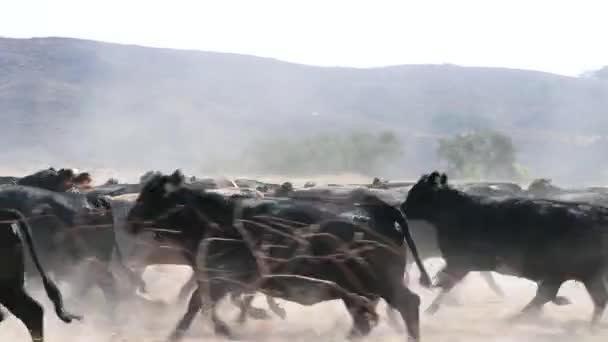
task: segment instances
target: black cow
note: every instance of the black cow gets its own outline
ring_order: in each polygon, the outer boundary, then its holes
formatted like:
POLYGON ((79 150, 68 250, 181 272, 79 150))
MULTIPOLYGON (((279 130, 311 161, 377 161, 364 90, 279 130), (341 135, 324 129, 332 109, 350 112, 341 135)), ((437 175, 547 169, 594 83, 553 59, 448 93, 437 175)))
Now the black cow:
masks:
POLYGON ((448 291, 470 271, 493 271, 525 278, 538 283, 537 294, 521 313, 536 313, 547 302, 553 301, 557 304, 565 304, 567 300, 556 296, 561 284, 569 280, 576 280, 584 283, 595 305, 592 321, 593 326, 599 320, 608 300, 608 293, 604 285, 608 254, 608 208, 579 203, 535 199, 515 198, 499 200, 469 195, 448 186, 446 175, 435 172, 422 177, 410 191, 402 208, 409 220, 425 220, 437 228, 439 245, 447 264, 438 282, 443 291, 429 308, 430 312, 436 311, 443 295, 448 291))
MULTIPOLYGON (((81 320, 80 316, 72 314, 65 310, 61 293, 55 284, 47 275, 38 258, 29 227, 24 216, 19 211, 8 209, 0 209, 0 303, 8 309, 26 325, 33 340, 42 342, 44 338, 43 325, 43 308, 38 302, 27 294, 24 287, 25 276, 24 245, 28 251, 41 277, 47 295, 54 305, 57 316, 65 323, 69 323, 75 320, 81 320)), ((4 318, 0 311, 0 322, 4 318)))
POLYGON ((64 169, 56 170, 51 167, 51 168, 39 171, 33 174, 25 176, 17 181, 17 185, 27 186, 45 189, 52 191, 64 192, 71 188, 73 179, 76 175, 73 169, 64 169))
MULTIPOLYGON (((401 248, 404 238, 417 257, 417 253, 403 216, 396 217, 401 225, 401 231, 395 230, 394 223, 373 230, 337 219, 324 221, 316 225, 306 226, 265 215, 234 221, 234 202, 212 193, 196 192, 183 186, 184 176, 177 170, 173 175, 154 177, 145 185, 129 215, 132 232, 136 234, 144 229, 163 229, 158 233, 186 245, 201 245, 197 260, 199 287, 192 296, 186 313, 172 336, 173 341, 179 339, 205 301, 209 301, 212 308, 212 318, 217 333, 230 336, 230 329, 215 315, 215 304, 228 293, 247 293, 258 291, 305 305, 310 305, 327 300, 342 299, 353 318, 354 326, 351 335, 367 335, 371 329, 370 318, 377 318, 374 306, 376 300, 381 298, 400 312, 406 324, 410 338, 415 340, 419 339, 419 297, 402 284, 406 256, 401 248), (174 229, 173 233, 164 233, 167 228, 174 229)), ((421 271, 427 273, 420 263, 421 271)))
POLYGON ((33 228, 33 237, 39 248, 39 252, 47 268, 61 278, 69 276, 75 265, 84 262, 88 263, 86 282, 82 284, 78 294, 82 296, 93 286, 99 286, 110 303, 116 302, 117 296, 117 290, 114 277, 109 268, 113 250, 116 242, 112 226, 112 217, 109 205, 103 198, 90 196, 79 193, 62 193, 24 186, 7 186, 0 188, 0 208, 8 208, 17 210, 25 215, 33 228))
POLYGON ((16 177, 8 176, 0 176, 0 185, 14 185, 17 183, 20 178, 16 177))
MULTIPOLYGON (((334 218, 337 216, 329 212, 321 209, 306 202, 302 203, 290 200, 270 200, 254 199, 240 195, 233 195, 229 197, 235 201, 235 217, 238 219, 250 218, 262 215, 273 215, 274 217, 292 222, 297 222, 302 226, 314 224, 326 219, 334 218)), ((237 320, 241 324, 245 322, 247 314, 255 319, 267 319, 269 317, 265 310, 251 306, 251 303, 254 298, 254 294, 246 294, 241 297, 238 293, 234 293, 231 297, 232 301, 240 307, 240 313, 237 320)), ((197 276, 195 271, 192 276, 182 287, 177 297, 181 300, 186 300, 197 287, 197 276)), ((197 256, 197 245, 187 245, 187 247, 182 249, 183 256, 182 257, 186 264, 195 270, 195 259, 193 256, 197 256)), ((272 297, 266 296, 267 304, 275 314, 284 319, 286 316, 285 310, 276 303, 272 297)), ((190 189, 197 191, 201 191, 200 189, 186 185, 190 189)), ((188 237, 195 240, 201 238, 197 236, 193 237, 188 237)))

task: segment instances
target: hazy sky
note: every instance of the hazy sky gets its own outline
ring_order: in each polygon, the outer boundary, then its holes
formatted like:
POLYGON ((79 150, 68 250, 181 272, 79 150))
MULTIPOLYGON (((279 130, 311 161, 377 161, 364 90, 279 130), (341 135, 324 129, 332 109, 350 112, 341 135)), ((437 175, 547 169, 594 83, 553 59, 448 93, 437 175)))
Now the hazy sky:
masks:
POLYGON ((499 66, 540 70, 572 75, 608 64, 607 21, 608 0, 571 0, 412 0, 391 1, 379 0, 358 1, 354 0, 171 0, 0 0, 0 35, 9 37, 66 36, 151 46, 245 53, 308 64, 364 67, 416 63, 449 63, 474 66, 499 66))

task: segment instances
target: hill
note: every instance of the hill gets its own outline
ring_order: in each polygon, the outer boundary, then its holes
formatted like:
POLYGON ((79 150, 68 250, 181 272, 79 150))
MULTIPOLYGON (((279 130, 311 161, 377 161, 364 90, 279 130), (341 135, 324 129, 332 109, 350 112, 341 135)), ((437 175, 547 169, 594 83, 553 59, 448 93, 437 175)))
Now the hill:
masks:
POLYGON ((212 169, 218 160, 239 158, 241 151, 257 139, 270 136, 304 136, 313 132, 391 129, 400 136, 406 149, 399 166, 407 177, 437 165, 434 153, 435 137, 481 128, 498 129, 514 137, 520 149, 521 159, 537 173, 557 177, 587 177, 588 161, 596 163, 605 147, 605 137, 608 131, 608 82, 590 78, 575 78, 533 71, 493 68, 462 67, 451 65, 408 65, 367 69, 317 67, 294 64, 266 58, 223 53, 150 48, 65 38, 0 39, 0 142, 7 147, 0 160, 5 165, 57 164, 65 162, 89 167, 168 168, 178 165, 199 171, 212 169), (572 162, 564 163, 564 153, 572 155, 572 162))

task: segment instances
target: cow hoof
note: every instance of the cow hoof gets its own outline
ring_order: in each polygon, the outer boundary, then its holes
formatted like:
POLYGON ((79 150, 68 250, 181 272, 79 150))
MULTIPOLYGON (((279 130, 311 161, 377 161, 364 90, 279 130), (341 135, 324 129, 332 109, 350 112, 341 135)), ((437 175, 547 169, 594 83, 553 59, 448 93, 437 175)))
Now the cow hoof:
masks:
POLYGON ((433 315, 438 311, 440 306, 437 304, 431 304, 425 311, 425 313, 429 315, 433 315))
POLYGON ((186 331, 179 329, 177 330, 176 330, 168 337, 167 341, 170 342, 176 342, 181 341, 186 331))
POLYGON ((419 284, 423 287, 427 289, 431 289, 433 286, 432 280, 428 277, 425 277, 421 276, 419 280, 419 284))
POLYGON ((82 321, 83 319, 83 317, 79 315, 72 314, 68 312, 64 311, 57 311, 57 315, 62 321, 66 323, 70 323, 75 320, 78 321, 82 321))
POLYGON ((232 340, 236 340, 229 328, 224 324, 216 324, 214 329, 216 334, 224 337, 227 339, 232 340))
POLYGON ((358 329, 354 328, 349 332, 349 333, 347 337, 348 340, 361 340, 364 336, 358 329))
POLYGON ((561 296, 557 296, 551 301, 556 305, 560 306, 569 305, 573 303, 567 298, 562 296, 561 296))

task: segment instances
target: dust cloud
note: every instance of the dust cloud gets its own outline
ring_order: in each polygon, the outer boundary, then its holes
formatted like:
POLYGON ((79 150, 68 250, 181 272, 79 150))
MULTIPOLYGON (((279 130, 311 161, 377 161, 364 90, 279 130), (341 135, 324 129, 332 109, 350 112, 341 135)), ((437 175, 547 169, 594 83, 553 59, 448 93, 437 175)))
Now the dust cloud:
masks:
MULTIPOLYGON (((575 340, 584 342, 605 341, 608 334, 608 325, 602 322, 599 329, 593 336, 589 331, 588 321, 592 308, 591 302, 582 285, 574 282, 566 283, 559 292, 573 301, 572 305, 560 307, 548 303, 539 318, 532 321, 513 324, 508 322, 508 318, 519 311, 535 294, 535 285, 529 281, 498 275, 497 279, 505 291, 506 298, 497 298, 477 274, 473 272, 456 290, 457 305, 444 306, 439 312, 432 316, 421 313, 423 341, 454 342, 496 341, 501 342, 562 342, 575 340)), ((166 308, 151 309, 132 303, 122 303, 113 316, 116 323, 111 323, 104 316, 104 302, 100 293, 91 293, 87 303, 70 303, 70 309, 86 315, 85 321, 66 325, 57 320, 42 291, 32 291, 33 295, 45 305, 46 315, 47 341, 128 342, 164 342, 185 310, 185 305, 176 303, 176 297, 180 287, 191 274, 186 267, 154 266, 147 269, 145 275, 150 296, 168 303, 166 308)), ((268 321, 250 320, 243 325, 236 324, 237 308, 226 301, 220 305, 220 316, 232 327, 237 339, 244 341, 346 341, 346 336, 351 326, 351 319, 341 302, 333 301, 307 307, 279 300, 280 304, 288 311, 286 321, 274 316, 268 321)), ((378 306, 381 321, 365 341, 404 341, 406 336, 387 324, 384 302, 378 306)), ((214 336, 208 317, 200 316, 194 323, 183 342, 206 341, 227 341, 214 336)), ((11 315, 0 326, 0 341, 29 341, 25 327, 11 315)), ((422 310, 428 306, 436 292, 413 285, 412 289, 422 297, 422 310)), ((441 262, 433 259, 427 261, 430 271, 436 271, 441 262)), ((266 308, 263 296, 258 296, 254 302, 257 307, 266 308)), ((417 276, 415 269, 411 274, 416 280, 417 276)))

